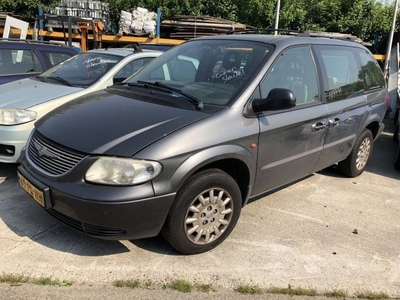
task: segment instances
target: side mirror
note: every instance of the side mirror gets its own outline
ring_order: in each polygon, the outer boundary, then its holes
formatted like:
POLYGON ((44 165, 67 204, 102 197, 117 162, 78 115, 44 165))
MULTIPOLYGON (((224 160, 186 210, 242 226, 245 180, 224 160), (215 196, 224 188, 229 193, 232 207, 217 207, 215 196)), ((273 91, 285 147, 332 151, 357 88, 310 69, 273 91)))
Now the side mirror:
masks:
POLYGON ((259 113, 265 111, 271 111, 288 109, 292 108, 296 106, 296 99, 293 92, 291 90, 283 88, 273 88, 269 93, 267 97, 263 99, 253 99, 252 106, 254 113, 259 113))
POLYGON ((114 84, 122 83, 126 78, 114 78, 113 81, 114 84))

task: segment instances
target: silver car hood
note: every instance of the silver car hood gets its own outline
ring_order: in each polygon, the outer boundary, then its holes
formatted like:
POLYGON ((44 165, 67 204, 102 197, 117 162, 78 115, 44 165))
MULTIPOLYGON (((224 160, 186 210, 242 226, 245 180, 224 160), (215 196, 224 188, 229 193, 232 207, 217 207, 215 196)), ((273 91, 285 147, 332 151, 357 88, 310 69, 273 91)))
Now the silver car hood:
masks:
POLYGON ((83 90, 83 88, 79 87, 72 87, 64 85, 51 83, 41 82, 41 81, 28 78, 28 79, 19 80, 1 85, 0 86, 0 108, 12 108, 25 109, 53 99, 83 90))

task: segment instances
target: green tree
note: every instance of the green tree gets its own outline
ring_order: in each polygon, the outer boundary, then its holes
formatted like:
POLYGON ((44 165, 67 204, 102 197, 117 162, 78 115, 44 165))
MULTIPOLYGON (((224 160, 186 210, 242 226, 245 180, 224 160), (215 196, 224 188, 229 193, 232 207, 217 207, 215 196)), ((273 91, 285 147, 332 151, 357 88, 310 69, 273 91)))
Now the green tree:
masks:
POLYGON ((23 17, 23 19, 31 23, 32 24, 35 20, 38 13, 38 7, 42 7, 44 11, 47 11, 51 6, 55 6, 60 1, 56 0, 47 0, 43 1, 39 0, 0 0, 0 11, 6 12, 10 12, 23 17))
MULTIPOLYGON (((279 27, 283 29, 308 30, 346 33, 355 35, 367 42, 373 42, 378 40, 389 32, 393 16, 394 4, 375 0, 281 0, 281 4, 279 20, 279 27)), ((274 29, 277 0, 222 0, 218 1, 202 0, 104 0, 109 3, 112 22, 117 29, 121 10, 132 12, 138 7, 143 7, 155 12, 158 7, 162 9, 162 15, 164 19, 177 15, 185 15, 218 17, 256 27, 274 29)), ((59 5, 60 0, 0 0, 0 11, 12 12, 19 15, 32 24, 38 12, 38 7, 42 7, 46 12, 50 7, 59 5)))

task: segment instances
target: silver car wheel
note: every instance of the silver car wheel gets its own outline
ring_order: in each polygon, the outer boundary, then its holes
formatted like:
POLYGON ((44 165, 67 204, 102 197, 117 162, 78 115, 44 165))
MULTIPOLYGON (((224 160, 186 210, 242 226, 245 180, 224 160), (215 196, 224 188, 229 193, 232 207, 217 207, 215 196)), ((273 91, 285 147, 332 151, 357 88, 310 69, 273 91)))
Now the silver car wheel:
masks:
POLYGON ((234 205, 230 195, 225 190, 218 188, 212 188, 214 189, 207 190, 198 195, 190 205, 185 218, 185 232, 188 239, 196 244, 208 244, 219 238, 229 225, 231 221, 233 213, 234 205))
POLYGON ((356 162, 356 166, 358 170, 360 170, 364 168, 368 161, 369 156, 371 151, 371 141, 369 138, 365 138, 361 144, 358 150, 356 162))

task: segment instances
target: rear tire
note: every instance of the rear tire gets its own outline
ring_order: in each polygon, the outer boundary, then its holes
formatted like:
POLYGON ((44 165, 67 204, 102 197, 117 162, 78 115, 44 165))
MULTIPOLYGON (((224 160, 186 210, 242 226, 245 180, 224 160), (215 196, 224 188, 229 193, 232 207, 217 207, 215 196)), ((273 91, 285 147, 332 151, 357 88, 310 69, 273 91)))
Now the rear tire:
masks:
POLYGON ((178 192, 173 204, 168 215, 162 231, 163 236, 175 249, 184 254, 195 254, 208 251, 216 247, 226 239, 232 231, 236 224, 240 214, 242 203, 241 191, 235 180, 225 172, 217 169, 209 169, 191 176, 178 192))
POLYGON ((398 142, 399 142, 398 134, 399 132, 399 128, 400 124, 397 123, 399 123, 398 121, 395 125, 395 129, 393 135, 393 141, 398 142))
POLYGON ((398 170, 400 170, 400 144, 399 142, 397 149, 396 155, 395 158, 394 167, 398 170))
POLYGON ((349 177, 356 177, 360 175, 365 169, 373 150, 373 136, 370 130, 365 129, 361 134, 357 140, 352 151, 346 159, 338 163, 338 168, 341 173, 349 177))

